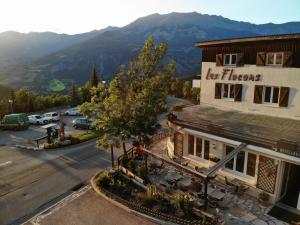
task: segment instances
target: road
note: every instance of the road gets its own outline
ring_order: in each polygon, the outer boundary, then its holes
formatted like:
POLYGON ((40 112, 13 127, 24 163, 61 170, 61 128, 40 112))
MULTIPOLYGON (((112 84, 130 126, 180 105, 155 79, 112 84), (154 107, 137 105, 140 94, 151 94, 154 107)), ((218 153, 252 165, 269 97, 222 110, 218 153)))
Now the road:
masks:
MULTIPOLYGON (((63 149, 35 151, 30 150, 18 149, 10 147, 0 147, 0 225, 11 224, 19 224, 28 219, 39 211, 49 206, 65 196, 78 189, 82 183, 88 183, 90 178, 98 171, 110 165, 110 152, 97 149, 95 145, 95 141, 92 141, 63 149)), ((120 150, 115 151, 120 153, 120 150)))

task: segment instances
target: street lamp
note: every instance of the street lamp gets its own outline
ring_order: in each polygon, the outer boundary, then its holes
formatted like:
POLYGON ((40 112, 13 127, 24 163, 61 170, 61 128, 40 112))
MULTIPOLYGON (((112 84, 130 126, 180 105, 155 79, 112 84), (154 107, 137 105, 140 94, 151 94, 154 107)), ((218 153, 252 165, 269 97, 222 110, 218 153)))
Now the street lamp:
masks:
POLYGON ((8 101, 10 104, 11 109, 11 113, 13 113, 13 100, 9 99, 8 101))

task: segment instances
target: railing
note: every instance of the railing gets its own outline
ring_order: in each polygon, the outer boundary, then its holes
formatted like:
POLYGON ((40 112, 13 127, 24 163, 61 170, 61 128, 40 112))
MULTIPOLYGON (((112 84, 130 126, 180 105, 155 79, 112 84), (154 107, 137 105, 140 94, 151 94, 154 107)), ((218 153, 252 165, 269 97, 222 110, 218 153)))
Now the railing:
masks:
MULTIPOLYGON (((128 159, 132 159, 134 155, 134 151, 133 147, 131 148, 130 149, 126 151, 126 153, 128 157, 128 159)), ((117 159, 118 167, 120 166, 124 156, 124 154, 120 155, 117 159)))
POLYGON ((170 136, 170 133, 168 129, 165 129, 153 135, 150 141, 151 145, 150 143, 150 146, 155 143, 156 143, 165 138, 170 136))

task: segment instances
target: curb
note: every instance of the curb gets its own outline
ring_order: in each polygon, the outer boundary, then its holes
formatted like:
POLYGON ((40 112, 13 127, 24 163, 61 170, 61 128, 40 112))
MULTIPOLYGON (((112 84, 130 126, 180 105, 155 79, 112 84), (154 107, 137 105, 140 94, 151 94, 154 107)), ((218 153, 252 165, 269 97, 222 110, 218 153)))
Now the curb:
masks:
POLYGON ((43 150, 43 148, 32 147, 20 145, 13 145, 14 147, 22 149, 31 150, 43 150))
POLYGON ((104 172, 105 171, 101 171, 97 173, 91 178, 90 182, 93 189, 100 197, 102 197, 114 205, 118 207, 123 209, 128 212, 144 218, 148 220, 157 224, 164 225, 176 225, 176 224, 158 219, 136 211, 131 209, 128 207, 110 198, 100 191, 97 187, 95 183, 95 179, 97 179, 100 174, 104 172))

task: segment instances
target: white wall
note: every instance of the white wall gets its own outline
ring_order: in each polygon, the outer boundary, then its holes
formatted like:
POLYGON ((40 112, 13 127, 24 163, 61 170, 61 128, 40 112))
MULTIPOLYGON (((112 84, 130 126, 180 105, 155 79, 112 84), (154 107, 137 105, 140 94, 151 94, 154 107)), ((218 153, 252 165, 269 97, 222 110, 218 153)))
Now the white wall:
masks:
POLYGON ((202 62, 202 70, 201 91, 200 100, 201 104, 210 105, 226 110, 236 110, 251 113, 265 114, 268 115, 296 119, 300 120, 300 68, 288 68, 264 66, 259 67, 255 65, 246 65, 242 67, 217 67, 215 62, 202 62), (288 107, 280 107, 253 103, 254 93, 254 86, 257 85, 284 86, 290 88, 289 101, 288 107), (242 102, 235 102, 222 99, 215 99, 215 82, 224 83, 239 83, 243 84, 242 102), (209 68, 211 68, 211 72, 214 73, 222 74, 224 68, 233 68, 235 74, 261 74, 261 81, 238 81, 228 80, 228 75, 223 79, 219 78, 214 80, 210 79, 205 79, 209 68))

